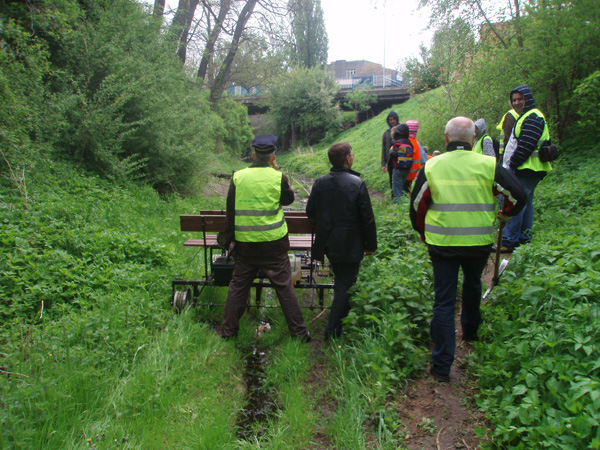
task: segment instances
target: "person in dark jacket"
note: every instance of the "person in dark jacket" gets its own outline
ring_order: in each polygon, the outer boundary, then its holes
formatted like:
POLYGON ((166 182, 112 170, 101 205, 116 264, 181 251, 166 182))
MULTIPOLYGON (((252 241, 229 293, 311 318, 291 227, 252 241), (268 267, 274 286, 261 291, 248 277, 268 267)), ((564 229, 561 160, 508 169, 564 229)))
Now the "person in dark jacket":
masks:
POLYGON ((413 228, 420 233, 422 241, 426 243, 433 268, 434 282, 434 303, 430 331, 434 344, 430 373, 437 381, 448 382, 454 358, 456 336, 454 318, 459 268, 463 271, 461 322, 463 340, 468 341, 476 340, 478 328, 481 322, 480 307, 482 286, 481 275, 489 257, 494 240, 494 219, 506 220, 520 211, 525 203, 526 196, 514 174, 498 165, 494 158, 472 152, 472 144, 475 138, 475 126, 472 120, 465 117, 455 117, 447 123, 445 133, 447 148, 445 153, 429 160, 418 174, 411 194, 410 215, 413 228), (496 214, 497 204, 496 195, 503 193, 507 199, 502 211, 496 214))
POLYGON ((528 243, 532 239, 533 233, 534 211, 533 199, 535 190, 538 184, 552 168, 550 162, 544 162, 540 161, 538 149, 542 141, 550 140, 550 136, 548 126, 544 116, 536 106, 532 92, 527 85, 521 85, 510 92, 511 103, 519 115, 505 148, 503 156, 503 166, 513 172, 527 193, 527 202, 521 213, 505 225, 502 241, 502 252, 512 252, 515 247, 528 243))
POLYGON ((311 337, 304 321, 292 281, 292 274, 288 252, 290 248, 287 227, 281 206, 293 203, 295 195, 286 176, 278 171, 275 159, 277 137, 273 135, 259 135, 251 142, 254 149, 252 156, 254 162, 247 168, 234 173, 227 196, 227 223, 222 246, 229 249, 235 260, 234 268, 227 295, 222 324, 217 333, 226 339, 237 336, 240 319, 247 307, 247 302, 251 285, 259 270, 266 274, 275 290, 292 337, 309 342, 311 337))
POLYGON ((360 174, 351 170, 354 159, 351 147, 347 142, 340 142, 332 145, 328 150, 328 156, 332 167, 329 173, 316 179, 313 185, 306 207, 307 216, 315 226, 315 238, 312 248, 312 254, 315 259, 323 261, 326 254, 334 274, 334 296, 325 332, 325 339, 342 336, 342 319, 347 316, 349 309, 349 296, 348 291, 357 279, 360 264, 364 254, 372 255, 377 248, 376 225, 369 194, 360 174))
POLYGON ((392 162, 390 159, 390 149, 393 143, 393 140, 391 134, 392 129, 399 123, 399 118, 396 112, 390 111, 386 118, 386 123, 388 127, 383 134, 382 139, 381 166, 382 172, 388 172, 390 189, 393 189, 393 167, 392 162))

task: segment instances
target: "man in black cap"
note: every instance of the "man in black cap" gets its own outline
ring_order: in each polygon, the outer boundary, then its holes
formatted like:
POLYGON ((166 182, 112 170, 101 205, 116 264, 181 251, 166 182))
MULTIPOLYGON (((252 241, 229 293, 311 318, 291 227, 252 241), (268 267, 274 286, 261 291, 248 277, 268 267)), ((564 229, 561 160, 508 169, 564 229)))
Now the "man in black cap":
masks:
POLYGON ((227 226, 224 234, 225 244, 236 259, 227 297, 222 325, 219 334, 223 337, 236 337, 239 327, 239 320, 246 308, 250 287, 259 269, 268 277, 276 292, 290 332, 293 337, 309 341, 310 335, 304 321, 293 285, 290 261, 288 256, 289 244, 288 233, 282 206, 291 204, 294 200, 294 193, 291 189, 287 177, 277 170, 275 159, 277 137, 272 135, 259 135, 253 141, 253 163, 247 168, 234 173, 227 197, 227 226))

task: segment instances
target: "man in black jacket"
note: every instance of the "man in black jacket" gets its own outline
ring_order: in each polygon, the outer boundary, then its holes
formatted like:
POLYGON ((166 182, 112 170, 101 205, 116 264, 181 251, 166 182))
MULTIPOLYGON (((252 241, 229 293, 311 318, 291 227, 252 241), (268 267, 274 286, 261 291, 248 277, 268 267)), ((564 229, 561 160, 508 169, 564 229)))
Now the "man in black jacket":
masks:
POLYGON ((376 225, 369 195, 365 184, 358 173, 351 170, 354 159, 351 147, 347 142, 332 144, 327 153, 332 167, 329 173, 318 178, 313 185, 306 209, 307 215, 316 227, 316 234, 311 253, 315 259, 323 261, 326 254, 334 274, 334 297, 325 333, 325 339, 342 336, 342 319, 347 316, 349 309, 349 296, 348 291, 356 281, 363 254, 372 255, 377 248, 376 225))

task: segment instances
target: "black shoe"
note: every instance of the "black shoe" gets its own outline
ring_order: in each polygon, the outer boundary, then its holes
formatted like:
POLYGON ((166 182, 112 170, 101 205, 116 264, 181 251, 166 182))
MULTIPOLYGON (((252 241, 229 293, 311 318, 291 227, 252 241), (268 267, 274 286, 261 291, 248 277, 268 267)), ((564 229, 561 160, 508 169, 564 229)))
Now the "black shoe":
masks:
POLYGON ((470 342, 478 341, 479 340, 478 337, 477 332, 473 333, 464 333, 463 331, 463 335, 462 337, 463 341, 470 342))
POLYGON ((443 383, 448 383, 450 380, 450 376, 448 375, 443 375, 438 373, 433 370, 433 366, 431 366, 429 371, 432 377, 437 381, 443 383))

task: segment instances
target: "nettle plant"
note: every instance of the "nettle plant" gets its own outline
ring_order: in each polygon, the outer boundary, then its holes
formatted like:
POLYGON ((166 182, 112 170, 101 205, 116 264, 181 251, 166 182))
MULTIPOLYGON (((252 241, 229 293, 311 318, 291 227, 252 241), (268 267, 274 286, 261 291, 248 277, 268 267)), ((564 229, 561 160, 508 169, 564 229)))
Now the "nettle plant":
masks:
POLYGON ((486 344, 478 347, 475 359, 481 394, 478 401, 495 428, 492 434, 493 442, 516 448, 600 448, 599 424, 600 420, 600 357, 597 350, 600 345, 600 331, 598 327, 600 316, 600 232, 595 224, 600 223, 600 213, 598 209, 600 177, 592 167, 579 158, 594 159, 592 152, 574 156, 576 161, 558 165, 556 172, 543 181, 536 192, 536 218, 533 241, 527 248, 516 252, 495 293, 484 308, 485 325, 480 335, 486 344))
POLYGON ((430 314, 430 300, 433 290, 432 277, 425 245, 420 242, 417 233, 413 231, 409 223, 407 211, 393 209, 390 213, 378 214, 378 225, 379 247, 374 257, 365 258, 353 295, 350 313, 345 323, 348 328, 364 338, 365 334, 370 335, 372 339, 364 341, 372 343, 369 356, 365 362, 366 370, 371 371, 378 380, 385 383, 402 381, 422 368, 426 361, 427 350, 424 344, 428 339, 428 322, 430 314))

